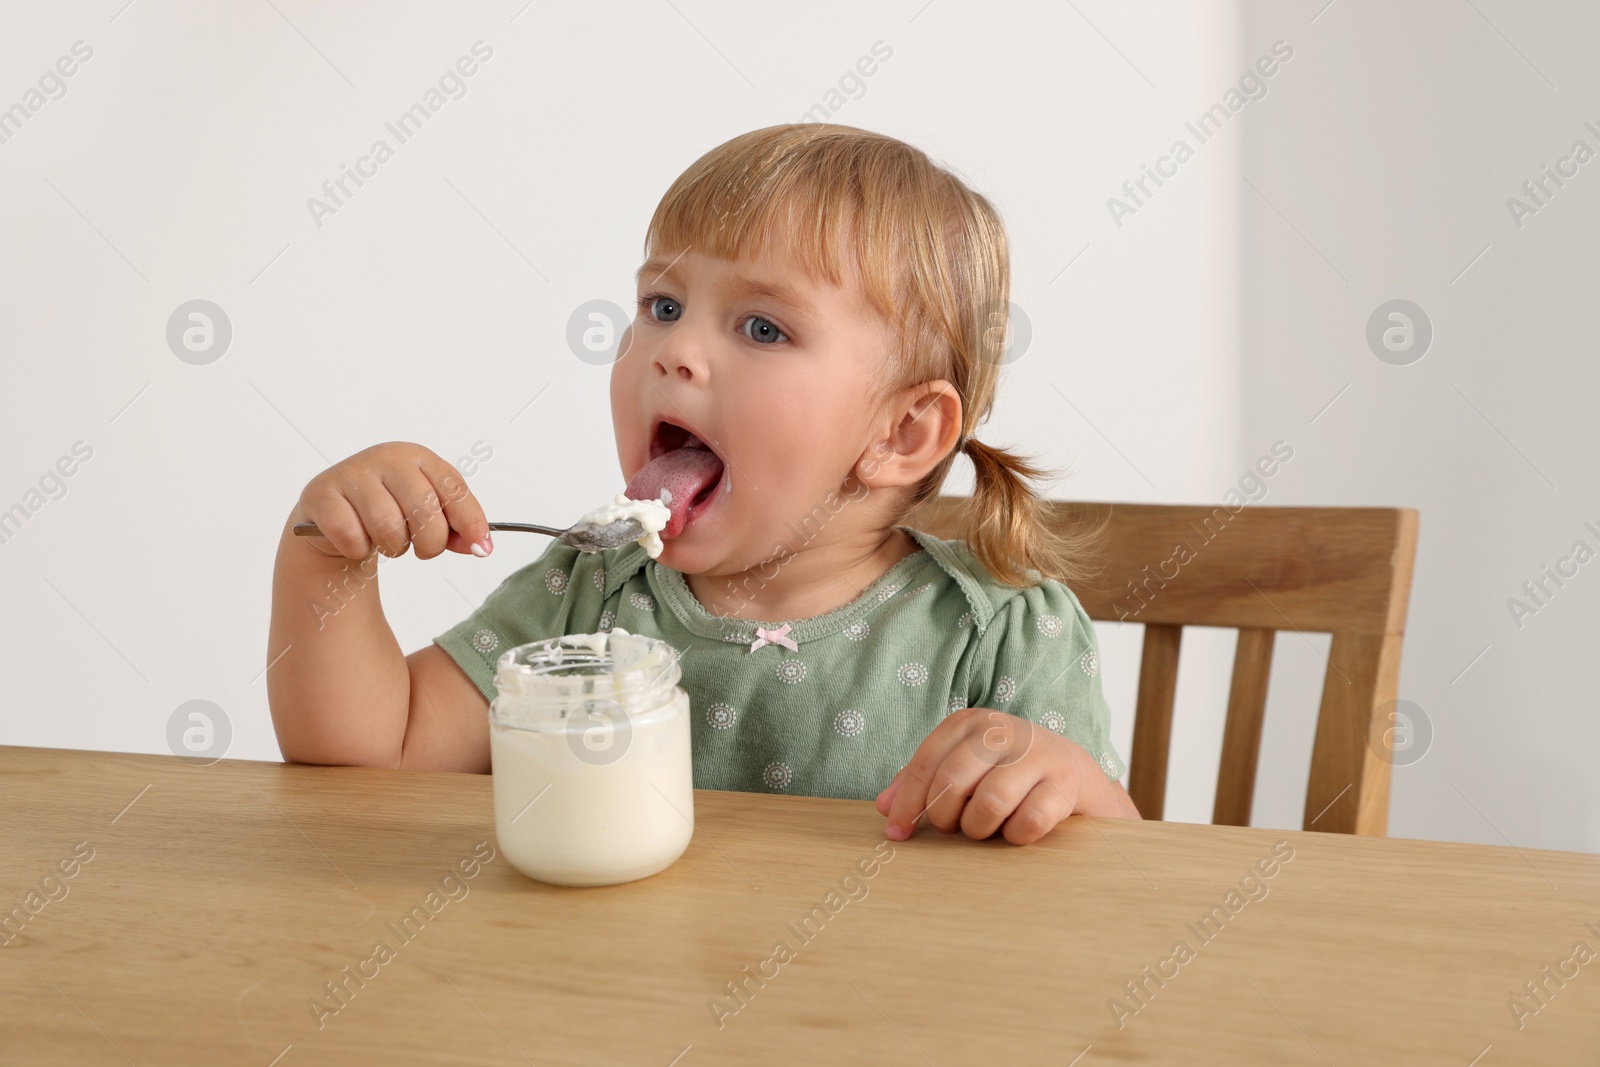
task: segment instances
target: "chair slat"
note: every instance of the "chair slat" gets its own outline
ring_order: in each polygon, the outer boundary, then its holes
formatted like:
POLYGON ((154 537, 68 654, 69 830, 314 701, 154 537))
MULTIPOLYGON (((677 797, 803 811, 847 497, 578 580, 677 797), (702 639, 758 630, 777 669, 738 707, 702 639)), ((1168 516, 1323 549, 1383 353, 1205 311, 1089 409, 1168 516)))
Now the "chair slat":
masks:
POLYGON ((1331 640, 1306 800, 1304 830, 1383 835, 1386 831, 1391 764, 1380 758, 1372 739, 1389 726, 1384 714, 1396 696, 1401 634, 1335 634, 1331 640))
POLYGON ((1145 630, 1134 728, 1133 749, 1129 770, 1129 794, 1144 818, 1160 819, 1164 808, 1172 717, 1176 687, 1182 627, 1173 625, 1149 625, 1145 630))
MULTIPOLYGON (((1333 632, 1388 632, 1404 630, 1417 514, 1409 509, 1246 506, 1236 513, 1226 507, 1054 501, 1047 505, 1053 521, 1064 528, 1110 521, 1100 576, 1072 586, 1090 618, 1104 621, 1333 632), (1408 594, 1396 598, 1397 577, 1408 594)), ((959 537, 962 498, 936 497, 917 511, 912 524, 940 537, 959 537)))
POLYGON ((1246 826, 1250 823, 1260 744, 1275 635, 1274 630, 1249 628, 1239 631, 1230 692, 1213 816, 1214 824, 1246 826))

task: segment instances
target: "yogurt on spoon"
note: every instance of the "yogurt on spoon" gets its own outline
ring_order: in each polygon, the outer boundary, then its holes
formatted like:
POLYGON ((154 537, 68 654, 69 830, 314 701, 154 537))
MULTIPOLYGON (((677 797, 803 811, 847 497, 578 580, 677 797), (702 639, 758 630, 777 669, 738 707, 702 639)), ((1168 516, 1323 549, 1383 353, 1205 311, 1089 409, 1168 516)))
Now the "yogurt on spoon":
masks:
POLYGON ((671 491, 663 485, 658 499, 632 499, 625 493, 617 495, 612 503, 595 508, 583 516, 576 525, 588 524, 592 527, 601 527, 631 519, 637 521, 645 532, 637 541, 645 547, 650 558, 658 558, 663 550, 660 534, 668 525, 672 516, 670 506, 672 499, 671 491))
POLYGON ((615 529, 620 523, 636 522, 643 533, 637 539, 651 558, 658 558, 664 549, 663 540, 678 537, 689 522, 712 504, 720 492, 727 492, 724 461, 717 454, 691 433, 682 430, 682 443, 665 449, 637 472, 613 502, 591 510, 575 524, 571 532, 582 536, 567 539, 586 552, 615 547, 628 533, 615 529))
POLYGON ((658 498, 668 506, 669 518, 660 535, 669 540, 680 535, 688 523, 709 507, 730 488, 723 459, 696 436, 675 426, 675 438, 683 443, 667 448, 672 442, 659 442, 657 448, 665 447, 631 478, 623 496, 632 500, 658 498))

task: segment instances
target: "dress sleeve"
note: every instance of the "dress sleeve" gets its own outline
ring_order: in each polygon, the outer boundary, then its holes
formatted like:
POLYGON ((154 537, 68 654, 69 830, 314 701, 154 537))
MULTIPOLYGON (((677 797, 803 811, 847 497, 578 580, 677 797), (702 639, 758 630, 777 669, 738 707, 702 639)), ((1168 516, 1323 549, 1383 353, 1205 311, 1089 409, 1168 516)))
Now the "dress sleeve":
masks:
POLYGON ((472 614, 434 639, 489 700, 497 696, 494 679, 498 657, 518 645, 567 634, 597 632, 603 604, 604 564, 614 553, 583 553, 560 541, 553 541, 538 559, 507 576, 472 614))
POLYGON ((969 698, 973 706, 992 708, 1025 718, 1072 740, 1084 748, 1110 778, 1120 781, 1127 768, 1110 742, 1110 709, 1102 691, 1097 641, 1092 624, 1075 595, 1061 582, 1049 581, 1021 590, 1002 604, 987 626, 971 676, 969 698))

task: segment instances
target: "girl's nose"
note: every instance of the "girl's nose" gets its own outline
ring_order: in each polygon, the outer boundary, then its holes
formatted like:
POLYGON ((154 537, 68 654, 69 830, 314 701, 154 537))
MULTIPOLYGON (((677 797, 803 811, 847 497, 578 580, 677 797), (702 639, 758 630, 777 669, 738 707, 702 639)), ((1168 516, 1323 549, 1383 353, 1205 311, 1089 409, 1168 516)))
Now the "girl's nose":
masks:
POLYGON ((659 376, 674 377, 686 382, 704 380, 706 376, 706 367, 701 345, 696 341, 691 332, 680 323, 669 338, 657 349, 653 361, 653 366, 659 376))

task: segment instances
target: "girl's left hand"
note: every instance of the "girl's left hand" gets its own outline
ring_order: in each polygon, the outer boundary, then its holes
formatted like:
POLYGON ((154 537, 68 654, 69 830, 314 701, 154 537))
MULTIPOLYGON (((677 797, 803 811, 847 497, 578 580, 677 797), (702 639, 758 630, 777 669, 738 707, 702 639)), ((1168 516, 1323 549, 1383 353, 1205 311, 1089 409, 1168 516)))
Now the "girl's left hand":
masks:
POLYGON ((923 812, 931 825, 947 834, 959 830, 972 839, 986 839, 999 830, 1008 842, 1021 845, 1037 841, 1067 817, 1075 813, 1139 818, 1137 811, 1119 784, 1109 780, 1080 745, 1028 720, 992 709, 968 707, 948 716, 930 734, 874 802, 878 811, 888 817, 886 837, 903 841, 912 834, 923 812))

